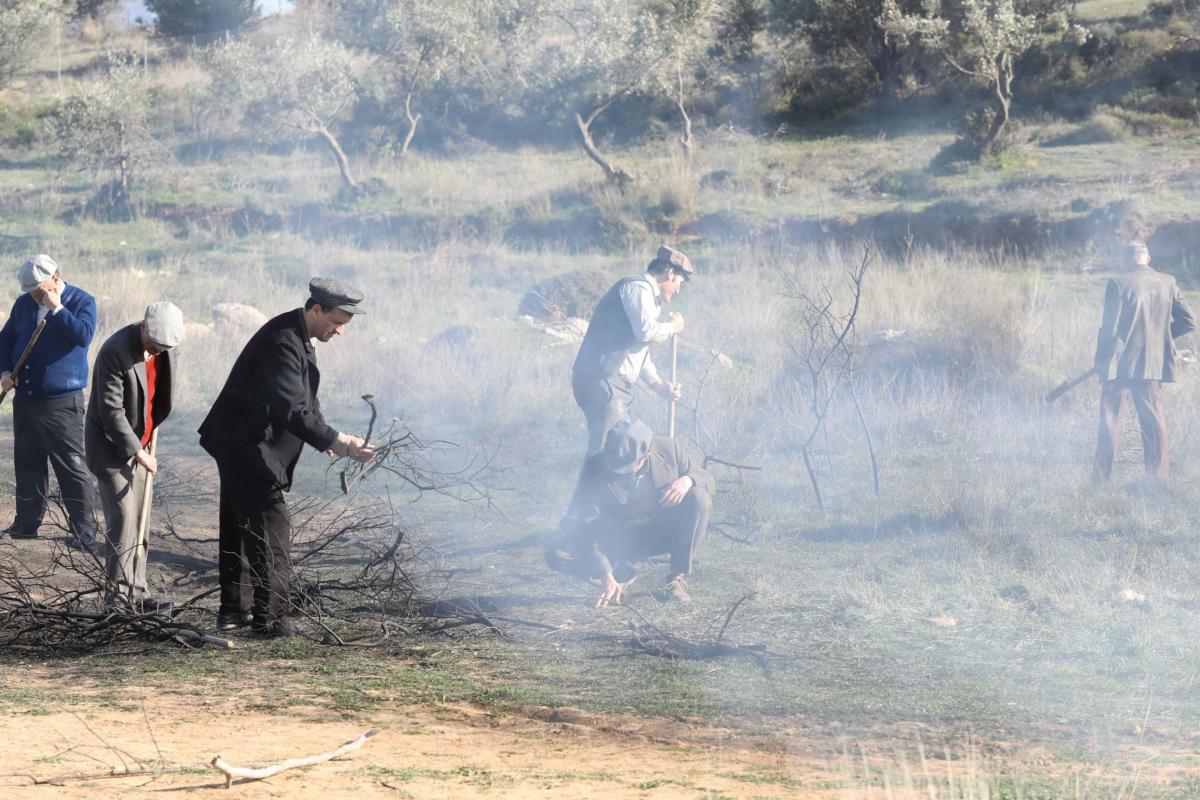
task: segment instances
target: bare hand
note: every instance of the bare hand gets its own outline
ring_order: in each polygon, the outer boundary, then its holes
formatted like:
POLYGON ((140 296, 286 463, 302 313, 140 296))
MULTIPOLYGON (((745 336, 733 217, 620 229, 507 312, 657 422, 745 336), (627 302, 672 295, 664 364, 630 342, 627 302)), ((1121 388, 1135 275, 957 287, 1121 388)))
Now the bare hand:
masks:
POLYGON ((663 381, 654 385, 653 389, 665 399, 669 401, 673 400, 678 401, 682 396, 682 385, 679 383, 674 383, 663 381))
POLYGON ((52 281, 49 289, 42 289, 40 292, 40 297, 36 298, 39 304, 53 312, 62 306, 61 293, 63 287, 56 281, 52 281))
POLYGON ((6 371, 0 374, 0 387, 4 392, 8 392, 13 389, 17 382, 10 372, 6 371))
POLYGON ((674 481, 662 490, 660 501, 661 508, 670 508, 680 504, 694 485, 694 480, 688 476, 683 476, 674 481))
POLYGON ((673 331, 677 336, 685 330, 685 322, 683 316, 677 312, 669 312, 668 322, 672 325, 673 331))
POLYGON ((374 447, 365 443, 363 439, 354 436, 348 446, 347 455, 352 459, 359 462, 365 462, 369 461, 374 457, 375 451, 374 447))
POLYGON ((157 473, 157 461, 155 457, 147 451, 142 450, 135 453, 134 460, 143 467, 152 475, 157 473))
POLYGON ((623 591, 631 585, 636 580, 636 576, 623 583, 616 581, 612 573, 610 572, 605 575, 604 582, 604 589, 600 597, 596 603, 596 608, 606 607, 609 605, 620 605, 621 598, 623 591))

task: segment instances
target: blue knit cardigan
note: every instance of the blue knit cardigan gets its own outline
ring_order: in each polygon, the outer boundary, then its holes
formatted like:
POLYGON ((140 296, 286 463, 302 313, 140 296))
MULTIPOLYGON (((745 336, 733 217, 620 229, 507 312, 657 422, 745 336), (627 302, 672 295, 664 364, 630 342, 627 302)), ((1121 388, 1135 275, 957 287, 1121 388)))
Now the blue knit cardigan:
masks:
MULTIPOLYGON (((96 300, 82 289, 68 284, 62 292, 62 308, 55 314, 48 314, 46 325, 19 375, 16 391, 24 396, 57 397, 81 391, 88 383, 88 351, 96 326, 96 300)), ((8 318, 0 331, 0 372, 11 372, 37 326, 38 306, 31 294, 22 294, 15 302, 8 318)))

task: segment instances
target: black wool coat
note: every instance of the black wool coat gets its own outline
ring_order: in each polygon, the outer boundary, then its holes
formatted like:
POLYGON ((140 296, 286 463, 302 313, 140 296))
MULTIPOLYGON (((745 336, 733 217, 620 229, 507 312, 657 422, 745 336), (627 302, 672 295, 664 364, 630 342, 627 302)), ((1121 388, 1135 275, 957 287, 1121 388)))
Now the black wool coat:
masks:
POLYGON ((320 380, 315 354, 302 309, 295 309, 271 319, 252 337, 236 360, 224 386, 199 429, 201 446, 221 464, 247 480, 269 483, 285 491, 290 489, 295 466, 305 443, 320 451, 329 449, 337 437, 337 431, 327 424, 322 414, 317 396, 320 380))

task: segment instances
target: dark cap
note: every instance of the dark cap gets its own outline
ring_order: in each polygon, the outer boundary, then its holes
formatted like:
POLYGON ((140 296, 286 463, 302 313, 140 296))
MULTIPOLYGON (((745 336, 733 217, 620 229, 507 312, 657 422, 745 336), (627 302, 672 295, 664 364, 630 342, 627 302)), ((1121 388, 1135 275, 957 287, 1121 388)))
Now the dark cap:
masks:
POLYGON ((680 251, 666 245, 661 245, 654 260, 684 275, 685 279, 690 279, 695 273, 694 266, 688 257, 680 251))
POLYGON ((315 277, 310 281, 309 287, 310 297, 325 310, 336 308, 352 314, 362 314, 366 312, 360 305, 364 299, 362 293, 345 283, 333 278, 315 277))
POLYGON ((613 473, 624 475, 633 474, 638 463, 648 452, 653 438, 653 432, 644 422, 637 420, 630 422, 621 420, 607 434, 603 454, 604 464, 613 473))

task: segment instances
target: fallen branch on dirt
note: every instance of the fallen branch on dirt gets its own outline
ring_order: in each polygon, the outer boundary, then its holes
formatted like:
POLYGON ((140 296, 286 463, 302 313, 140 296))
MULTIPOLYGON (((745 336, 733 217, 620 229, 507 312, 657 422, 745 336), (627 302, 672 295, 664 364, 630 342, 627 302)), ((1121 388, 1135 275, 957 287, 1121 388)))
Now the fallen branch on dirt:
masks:
POLYGON ((327 753, 301 758, 289 760, 263 768, 245 768, 232 765, 217 756, 212 760, 211 765, 225 776, 225 787, 230 789, 235 779, 250 781, 264 780, 287 770, 309 766, 335 759, 359 748, 380 733, 382 729, 371 729, 353 740, 344 743, 334 750, 327 753))

